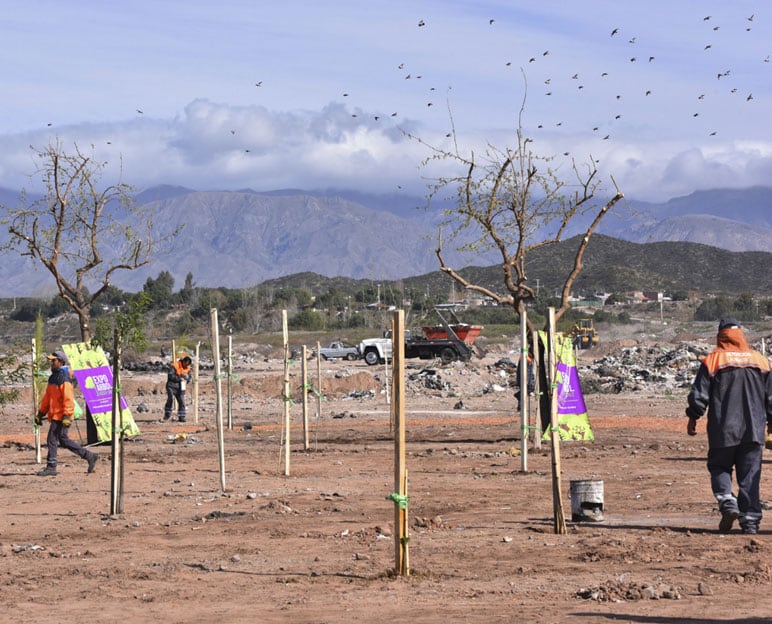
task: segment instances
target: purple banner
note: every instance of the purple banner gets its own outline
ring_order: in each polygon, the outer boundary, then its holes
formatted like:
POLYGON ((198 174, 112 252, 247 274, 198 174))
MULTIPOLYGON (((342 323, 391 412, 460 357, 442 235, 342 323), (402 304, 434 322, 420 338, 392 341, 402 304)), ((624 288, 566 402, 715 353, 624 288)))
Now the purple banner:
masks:
MULTIPOLYGON (((73 371, 88 408, 92 414, 112 413, 112 393, 113 385, 112 370, 108 365, 73 371)), ((121 410, 127 409, 128 405, 121 394, 121 410)))
POLYGON ((558 378, 558 414, 583 414, 587 412, 581 389, 580 383, 576 366, 568 365, 562 362, 558 362, 557 368, 558 378))

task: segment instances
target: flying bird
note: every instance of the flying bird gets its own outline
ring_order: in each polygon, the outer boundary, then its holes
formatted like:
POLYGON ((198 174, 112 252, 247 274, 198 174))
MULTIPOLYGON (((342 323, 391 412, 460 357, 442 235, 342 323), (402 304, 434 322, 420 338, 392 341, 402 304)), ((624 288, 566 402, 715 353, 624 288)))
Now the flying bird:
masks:
POLYGON ((634 44, 636 41, 636 37, 632 37, 629 41, 630 44, 634 44))
POLYGON ((720 26, 715 26, 714 28, 713 26, 713 31, 715 31, 719 30, 720 26))
POLYGON ((529 60, 529 63, 535 62, 535 57, 531 57, 529 60))
POLYGON ((619 29, 618 28, 614 28, 611 32, 610 36, 612 36, 612 37, 618 33, 619 31, 619 29))
POLYGON ((703 21, 707 21, 711 19, 711 16, 709 15, 705 17, 704 16, 703 21))
POLYGON ((697 99, 702 100, 704 99, 705 95, 706 94, 702 94, 700 95, 699 95, 697 99))
POLYGON ((404 69, 405 64, 404 63, 400 63, 400 66, 399 64, 398 69, 404 69))
POLYGON ((603 72, 601 75, 601 77, 605 77, 608 76, 608 72, 603 72))
POLYGON ((751 14, 747 19, 746 17, 747 21, 752 22, 755 14, 751 14))
POLYGON ((143 114, 143 111, 139 109, 136 109, 136 112, 139 114, 143 114))
POLYGON ((547 51, 544 51, 542 55, 545 56, 549 55, 549 50, 545 50, 547 51))
POLYGON ((699 116, 699 113, 695 113, 694 112, 693 117, 695 117, 695 118, 699 116))
POLYGON ((418 27, 422 27, 425 26, 425 22, 422 18, 418 23, 418 27))
POLYGON ((257 87, 261 87, 263 83, 263 81, 259 81, 255 83, 256 88, 257 87))
POLYGON ((709 135, 710 136, 716 136, 716 131, 712 131, 709 135))
POLYGON ((630 60, 630 62, 634 62, 636 61, 636 57, 631 57, 630 60))
POLYGON ((654 56, 649 56, 648 62, 652 62, 655 58, 654 56))
POLYGON ((713 47, 712 46, 711 44, 707 44, 706 46, 705 44, 704 50, 707 50, 713 47))
POLYGON ((647 90, 645 93, 646 97, 647 96, 651 95, 652 91, 651 90, 647 90))
POLYGON ((753 98, 752 94, 748 94, 747 98, 746 96, 746 101, 749 101, 753 99, 753 98))
POLYGON ((489 19, 489 25, 492 25, 495 21, 495 19, 489 19))

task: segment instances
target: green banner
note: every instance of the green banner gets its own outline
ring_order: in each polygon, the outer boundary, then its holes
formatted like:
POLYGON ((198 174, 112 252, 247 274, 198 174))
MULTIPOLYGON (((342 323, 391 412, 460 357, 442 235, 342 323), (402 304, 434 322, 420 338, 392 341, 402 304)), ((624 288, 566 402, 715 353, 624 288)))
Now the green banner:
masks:
MULTIPOLYGON (((558 332, 555 338, 555 345, 557 364, 556 376, 558 409, 558 427, 561 440, 576 440, 593 441, 594 437, 582 392, 576 364, 575 352, 572 337, 558 332)), ((541 339, 546 344, 546 332, 539 332, 541 339)), ((546 432, 544 438, 550 438, 546 432)))
MULTIPOLYGON (((104 442, 111 441, 113 436, 112 417, 113 393, 113 379, 112 370, 106 357, 101 347, 90 347, 85 343, 76 343, 61 346, 68 358, 70 370, 77 381, 82 393, 92 419, 96 428, 98 440, 104 442)), ((139 434, 139 430, 124 398, 120 396, 120 427, 126 437, 132 437, 139 434)))

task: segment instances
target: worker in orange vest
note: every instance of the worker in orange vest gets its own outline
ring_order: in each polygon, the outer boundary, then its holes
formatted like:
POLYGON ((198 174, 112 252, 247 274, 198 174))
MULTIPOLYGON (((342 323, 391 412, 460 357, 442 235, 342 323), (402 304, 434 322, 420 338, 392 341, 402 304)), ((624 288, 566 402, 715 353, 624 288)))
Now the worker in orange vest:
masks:
POLYGON ((164 410, 164 421, 170 421, 173 412, 175 400, 177 404, 178 421, 182 423, 186 421, 186 411, 185 396, 186 386, 192 379, 191 365, 192 361, 188 355, 185 355, 174 362, 169 364, 166 386, 167 398, 164 410))

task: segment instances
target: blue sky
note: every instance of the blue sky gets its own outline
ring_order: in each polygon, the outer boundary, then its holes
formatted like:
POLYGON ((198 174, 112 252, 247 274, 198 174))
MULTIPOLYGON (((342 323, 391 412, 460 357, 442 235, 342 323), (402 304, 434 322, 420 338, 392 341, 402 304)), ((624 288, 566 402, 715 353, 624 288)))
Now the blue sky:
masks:
POLYGON ((772 176, 771 78, 772 4, 739 0, 516 1, 314 1, 256 2, 252 0, 129 0, 122 2, 29 0, 6 2, 0 51, 4 99, 0 125, 0 187, 35 188, 30 146, 41 148, 53 141, 93 148, 124 181, 142 189, 161 183, 201 189, 347 188, 371 192, 426 194, 425 147, 405 136, 407 131, 438 147, 450 147, 451 117, 462 151, 512 146, 519 108, 525 95, 524 129, 538 154, 556 157, 555 166, 567 169, 566 151, 578 160, 596 159, 605 182, 612 175, 628 198, 659 201, 700 189, 768 184, 772 176))

